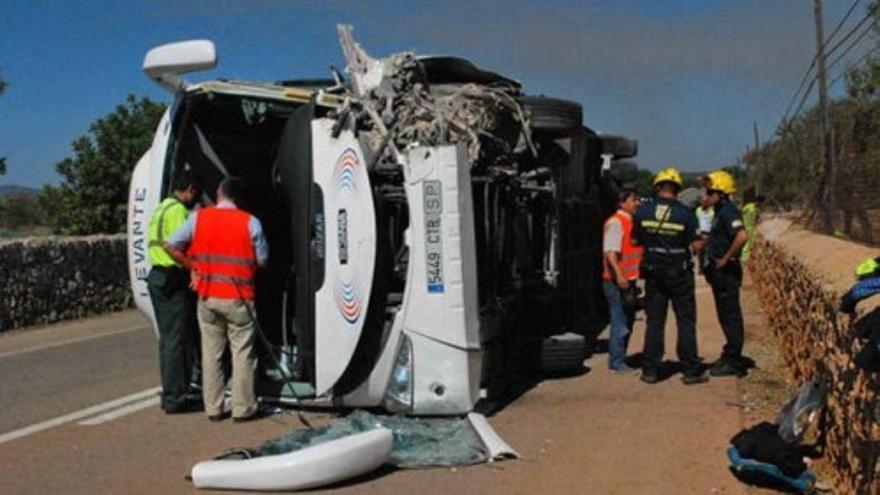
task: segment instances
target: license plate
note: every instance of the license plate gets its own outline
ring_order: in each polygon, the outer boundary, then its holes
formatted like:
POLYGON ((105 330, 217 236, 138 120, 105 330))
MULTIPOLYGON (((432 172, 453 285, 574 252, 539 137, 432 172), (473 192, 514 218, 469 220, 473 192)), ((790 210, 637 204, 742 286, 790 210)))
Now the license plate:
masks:
POLYGON ((442 260, 442 226, 441 222, 442 212, 442 183, 438 180, 428 180, 423 183, 423 197, 424 205, 426 273, 427 289, 428 293, 444 293, 443 265, 442 260))

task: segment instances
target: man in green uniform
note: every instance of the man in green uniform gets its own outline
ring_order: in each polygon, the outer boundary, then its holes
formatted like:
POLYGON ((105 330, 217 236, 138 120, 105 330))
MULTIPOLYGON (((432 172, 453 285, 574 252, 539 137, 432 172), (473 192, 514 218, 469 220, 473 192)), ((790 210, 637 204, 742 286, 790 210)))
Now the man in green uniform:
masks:
POLYGON ((152 267, 147 279, 148 288, 155 315, 159 333, 159 352, 162 389, 161 407, 168 415, 201 410, 201 402, 188 399, 191 366, 195 358, 194 354, 196 333, 195 324, 195 297, 189 286, 189 275, 163 248, 165 242, 188 218, 190 210, 200 195, 200 187, 191 173, 183 170, 176 178, 173 184, 174 191, 159 204, 152 217, 149 228, 149 241, 148 259, 152 267))

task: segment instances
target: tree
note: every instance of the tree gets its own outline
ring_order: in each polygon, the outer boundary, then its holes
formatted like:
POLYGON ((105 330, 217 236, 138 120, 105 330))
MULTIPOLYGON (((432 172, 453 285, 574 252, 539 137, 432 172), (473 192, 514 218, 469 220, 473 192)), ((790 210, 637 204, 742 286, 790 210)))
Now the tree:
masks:
POLYGON ((655 173, 649 170, 639 168, 637 179, 628 185, 637 191, 642 197, 651 197, 653 189, 652 184, 655 173))
POLYGON ((20 193, 18 194, 11 194, 4 197, 0 198, 0 228, 13 229, 19 229, 23 227, 33 227, 45 224, 45 212, 39 203, 38 198, 28 193, 20 193))
MULTIPOLYGON (((831 191, 837 210, 830 213, 836 234, 842 218, 843 234, 867 242, 873 242, 873 226, 870 213, 880 207, 876 193, 880 185, 880 57, 868 55, 846 72, 847 96, 830 103, 831 124, 835 137, 834 155, 837 178, 835 190, 831 191), (854 218, 861 224, 861 232, 856 232, 853 223, 854 218)), ((829 198, 819 193, 831 185, 830 178, 823 170, 819 108, 815 105, 783 122, 772 139, 756 150, 752 150, 741 159, 749 166, 752 182, 760 185, 762 195, 767 197, 768 203, 785 208, 793 207, 804 210, 804 224, 810 227, 824 227, 820 213, 827 209, 824 203, 829 198)), ((873 18, 874 38, 880 31, 880 0, 872 0, 868 5, 867 14, 873 18)))
POLYGON ((45 186, 39 199, 48 213, 50 223, 57 232, 70 234, 114 233, 125 231, 128 186, 133 168, 143 153, 149 148, 157 125, 165 109, 165 105, 146 98, 137 99, 134 95, 129 95, 124 105, 117 106, 115 111, 97 120, 90 126, 88 134, 80 137, 71 143, 75 156, 67 158, 56 164, 56 169, 63 179, 59 187, 45 186))
MULTIPOLYGON (((848 97, 833 101, 831 105, 832 124, 836 137, 835 155, 838 165, 839 181, 835 192, 838 208, 834 215, 835 229, 841 229, 849 237, 871 243, 874 236, 869 211, 880 206, 876 199, 876 191, 880 186, 880 103, 868 79, 862 79, 849 86, 848 97), (857 220, 861 227, 857 233, 852 220, 857 220)), ((773 139, 756 150, 752 150, 741 159, 750 166, 751 182, 759 182, 762 195, 766 196, 770 205, 804 210, 804 224, 813 228, 818 220, 817 192, 822 189, 824 181, 818 107, 813 107, 782 124, 773 139)))
MULTIPOLYGON (((653 193, 653 181, 656 173, 646 169, 639 169, 637 179, 629 185, 644 197, 650 197, 653 193)), ((695 188, 703 187, 702 178, 710 172, 708 171, 701 171, 699 172, 681 172, 682 178, 682 189, 695 188)), ((742 169, 738 167, 726 167, 723 169, 734 174, 737 184, 741 184, 742 169)))

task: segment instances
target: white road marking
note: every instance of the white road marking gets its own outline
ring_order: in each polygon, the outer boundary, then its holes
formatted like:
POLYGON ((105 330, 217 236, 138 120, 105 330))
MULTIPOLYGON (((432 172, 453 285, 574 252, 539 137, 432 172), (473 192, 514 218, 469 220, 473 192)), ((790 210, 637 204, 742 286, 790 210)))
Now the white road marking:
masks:
POLYGON ((81 337, 70 339, 34 347, 0 353, 0 359, 7 357, 19 355, 67 345, 96 339, 149 328, 149 325, 138 325, 100 334, 81 337))
POLYGON ((0 444, 33 434, 70 422, 75 421, 125 405, 131 402, 144 399, 160 392, 161 387, 155 387, 126 396, 93 406, 49 420, 32 425, 0 435, 0 444))
POLYGON ((160 397, 154 397, 128 405, 94 417, 80 422, 77 425, 91 426, 101 424, 138 411, 147 408, 157 406, 160 402, 160 397))

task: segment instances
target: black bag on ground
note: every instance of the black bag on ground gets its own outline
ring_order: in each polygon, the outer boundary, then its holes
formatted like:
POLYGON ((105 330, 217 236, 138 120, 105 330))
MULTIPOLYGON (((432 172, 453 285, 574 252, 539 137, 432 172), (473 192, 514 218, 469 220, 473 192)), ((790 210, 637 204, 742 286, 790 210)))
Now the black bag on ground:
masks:
POLYGON ((808 468, 803 461, 803 454, 799 445, 786 443, 779 434, 777 425, 767 422, 762 422, 750 428, 740 431, 730 441, 742 457, 775 465, 781 469, 786 476, 795 477, 799 476, 808 468))

